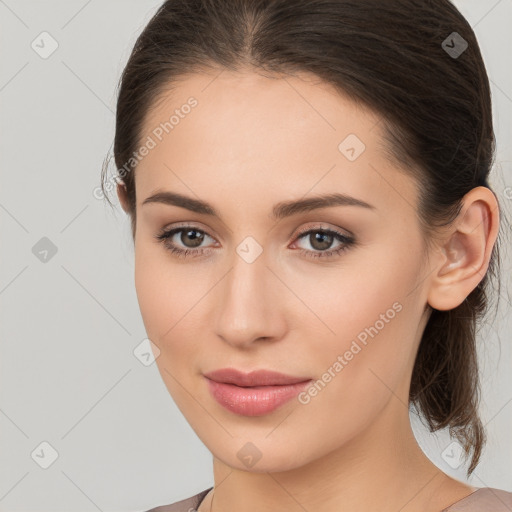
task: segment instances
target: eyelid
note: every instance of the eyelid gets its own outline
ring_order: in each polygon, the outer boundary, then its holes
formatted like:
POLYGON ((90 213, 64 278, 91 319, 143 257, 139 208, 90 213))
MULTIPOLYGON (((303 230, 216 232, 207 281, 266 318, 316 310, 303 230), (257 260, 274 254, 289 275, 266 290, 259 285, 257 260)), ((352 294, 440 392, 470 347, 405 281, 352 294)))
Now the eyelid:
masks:
POLYGON ((190 222, 183 221, 185 222, 180 222, 169 225, 163 227, 160 231, 163 232, 174 230, 182 228, 182 229, 189 228, 196 229, 204 233, 211 238, 215 239, 216 238, 209 234, 210 228, 206 227, 202 227, 201 224, 194 221, 188 221, 190 222))
MULTIPOLYGON (((318 251, 299 248, 299 253, 305 257, 311 259, 329 261, 331 257, 337 257, 357 244, 356 238, 352 235, 347 235, 341 232, 339 228, 330 228, 323 225, 310 225, 300 229, 293 238, 293 244, 304 238, 309 234, 316 232, 328 233, 342 244, 336 249, 331 249, 324 251, 318 251)), ((199 231, 216 242, 216 238, 212 236, 205 230, 200 227, 194 225, 190 222, 183 222, 176 225, 163 228, 155 237, 159 243, 168 244, 168 240, 172 238, 174 235, 187 229, 199 231)), ((212 254, 212 248, 180 248, 174 243, 167 245, 167 250, 174 254, 179 258, 187 258, 188 254, 192 258, 199 257, 203 254, 212 254)))
MULTIPOLYGON (((350 239, 354 238, 354 234, 345 228, 340 228, 336 226, 330 226, 323 222, 317 223, 311 222, 307 225, 291 232, 293 233, 287 237, 294 241, 301 236, 310 231, 315 230, 333 231, 338 233, 338 234, 350 239)), ((194 221, 184 221, 164 227, 160 230, 161 233, 181 228, 193 228, 205 233, 209 237, 219 242, 216 237, 212 236, 209 232, 209 228, 204 228, 198 223, 194 221)))
POLYGON ((293 239, 297 238, 306 233, 310 231, 333 231, 347 238, 354 238, 354 234, 348 230, 343 228, 340 228, 336 226, 329 226, 322 222, 317 224, 313 223, 311 225, 301 228, 294 232, 293 239))

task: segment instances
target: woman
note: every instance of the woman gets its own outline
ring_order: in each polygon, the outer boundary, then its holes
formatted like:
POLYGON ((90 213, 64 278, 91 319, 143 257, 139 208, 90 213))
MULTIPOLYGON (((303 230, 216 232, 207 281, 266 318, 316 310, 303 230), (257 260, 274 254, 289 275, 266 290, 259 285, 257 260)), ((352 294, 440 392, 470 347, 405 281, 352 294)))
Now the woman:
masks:
POLYGON ((214 487, 173 505, 158 507, 152 511, 327 511, 436 512, 443 510, 512 510, 512 493, 501 489, 472 487, 445 474, 426 457, 413 436, 409 413, 414 406, 434 431, 448 426, 455 442, 448 449, 469 459, 468 476, 476 468, 486 437, 479 415, 475 326, 487 307, 486 287, 498 264, 499 204, 488 183, 495 147, 488 78, 473 30, 448 0, 337 1, 317 0, 166 0, 140 35, 122 76, 118 99, 114 154, 118 175, 117 197, 130 218, 135 249, 135 282, 141 313, 163 381, 188 422, 213 455, 214 487))

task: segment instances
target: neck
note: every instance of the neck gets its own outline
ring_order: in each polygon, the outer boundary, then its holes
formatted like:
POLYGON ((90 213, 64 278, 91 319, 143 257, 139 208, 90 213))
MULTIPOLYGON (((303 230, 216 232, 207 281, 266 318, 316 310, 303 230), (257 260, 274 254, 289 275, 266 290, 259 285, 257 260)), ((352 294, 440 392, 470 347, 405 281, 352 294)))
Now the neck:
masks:
POLYGON ((294 511, 338 512, 346 510, 352 512, 366 512, 373 509, 382 512, 411 512, 420 510, 438 512, 458 499, 467 495, 474 489, 462 483, 450 478, 441 471, 426 457, 416 441, 410 423, 408 410, 397 397, 393 397, 376 422, 336 450, 299 467, 287 471, 263 472, 245 471, 230 467, 214 456, 214 474, 215 488, 199 510, 230 512, 243 510, 247 512, 261 512, 283 510, 294 511))

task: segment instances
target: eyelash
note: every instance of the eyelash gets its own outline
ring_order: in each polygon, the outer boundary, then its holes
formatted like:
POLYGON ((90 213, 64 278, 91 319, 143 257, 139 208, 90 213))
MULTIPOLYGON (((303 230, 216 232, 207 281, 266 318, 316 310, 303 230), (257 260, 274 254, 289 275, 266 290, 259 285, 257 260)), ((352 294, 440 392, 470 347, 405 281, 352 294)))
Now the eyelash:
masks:
MULTIPOLYGON (((305 249, 299 249, 300 253, 309 258, 329 258, 339 255, 350 247, 355 243, 355 239, 339 232, 335 230, 317 227, 318 228, 307 228, 300 231, 295 238, 299 239, 313 233, 320 233, 334 236, 339 241, 343 244, 336 249, 321 251, 313 251, 305 249)), ((157 240, 165 245, 166 249, 180 258, 193 257, 200 257, 206 250, 205 248, 197 249, 181 249, 169 241, 176 234, 188 230, 193 230, 209 236, 206 232, 193 226, 186 225, 168 230, 163 230, 155 236, 157 240)))

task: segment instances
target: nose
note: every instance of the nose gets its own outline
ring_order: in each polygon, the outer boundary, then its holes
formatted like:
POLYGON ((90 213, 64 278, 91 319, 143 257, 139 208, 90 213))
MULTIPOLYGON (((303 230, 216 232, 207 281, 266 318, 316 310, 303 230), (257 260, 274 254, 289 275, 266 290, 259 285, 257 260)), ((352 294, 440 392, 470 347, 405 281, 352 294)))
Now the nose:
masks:
POLYGON ((262 254, 254 261, 249 263, 237 254, 233 259, 233 266, 227 273, 219 286, 218 304, 216 310, 216 333, 225 343, 238 348, 249 348, 257 341, 270 341, 283 338, 286 328, 285 315, 280 303, 282 297, 286 290, 270 268, 262 254))

